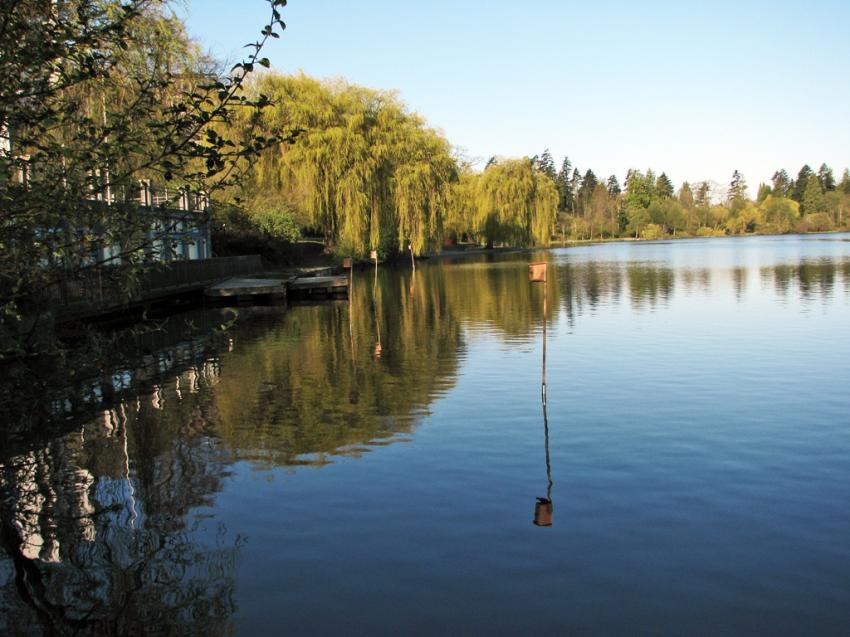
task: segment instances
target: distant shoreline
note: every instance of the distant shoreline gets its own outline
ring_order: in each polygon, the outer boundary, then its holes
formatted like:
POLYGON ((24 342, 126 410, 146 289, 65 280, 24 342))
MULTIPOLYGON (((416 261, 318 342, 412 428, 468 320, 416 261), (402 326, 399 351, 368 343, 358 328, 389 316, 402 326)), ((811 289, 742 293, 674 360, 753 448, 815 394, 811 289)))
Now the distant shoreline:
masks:
POLYGON ((643 239, 631 237, 608 238, 597 240, 577 240, 552 242, 547 246, 521 247, 496 247, 492 248, 474 247, 458 249, 454 248, 446 249, 438 253, 429 255, 425 258, 448 258, 494 254, 522 253, 563 248, 580 247, 617 243, 662 243, 676 241, 713 239, 738 239, 758 237, 802 237, 820 235, 850 234, 850 229, 840 229, 816 232, 772 234, 768 233, 755 233, 739 235, 707 236, 672 236, 656 239, 643 239))

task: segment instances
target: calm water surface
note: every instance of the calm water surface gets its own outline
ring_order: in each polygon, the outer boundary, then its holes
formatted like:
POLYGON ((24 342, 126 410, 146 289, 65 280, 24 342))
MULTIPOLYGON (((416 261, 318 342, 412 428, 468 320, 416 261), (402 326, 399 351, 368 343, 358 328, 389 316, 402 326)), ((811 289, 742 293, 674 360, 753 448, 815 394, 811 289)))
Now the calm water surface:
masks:
POLYGON ((11 427, 0 448, 0 634, 520 634, 748 634, 847 635, 850 623, 850 235, 621 244, 423 263, 417 271, 358 272, 350 302, 244 312, 223 342, 176 341, 133 367, 79 389, 79 398, 52 399, 53 422, 11 427), (548 260, 547 381, 548 460, 542 401, 543 286, 527 281, 527 262, 548 260), (537 497, 552 497, 552 526, 533 525, 537 497))

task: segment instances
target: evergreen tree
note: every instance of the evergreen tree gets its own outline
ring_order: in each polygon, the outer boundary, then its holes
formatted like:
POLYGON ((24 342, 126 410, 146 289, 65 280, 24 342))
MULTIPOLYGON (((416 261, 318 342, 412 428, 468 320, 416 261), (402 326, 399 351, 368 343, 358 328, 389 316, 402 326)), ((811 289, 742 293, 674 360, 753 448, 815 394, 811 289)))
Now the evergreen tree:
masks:
POLYGON ((622 234, 627 230, 630 223, 630 221, 627 208, 624 202, 620 202, 617 213, 617 222, 619 233, 622 234))
POLYGON ((818 178, 820 182, 822 190, 825 192, 829 192, 835 190, 836 185, 834 175, 832 169, 824 163, 820 167, 818 173, 818 178))
POLYGON ((557 176, 556 183, 559 194, 559 210, 566 212, 573 210, 574 191, 572 189, 571 175, 572 167, 569 157, 565 157, 563 161, 561 169, 557 176))
POLYGON ((598 184, 598 180, 592 170, 588 169, 582 179, 581 185, 579 189, 577 198, 582 214, 586 214, 590 199, 595 189, 598 184))
POLYGON ((775 172, 772 178, 772 191, 775 196, 788 197, 792 188, 792 181, 787 173, 784 169, 778 170, 780 171, 775 172))
POLYGON ((808 179, 801 204, 801 213, 805 215, 818 213, 826 211, 826 203, 823 190, 819 178, 815 175, 811 175, 808 179))
POLYGON ((611 175, 608 179, 606 185, 607 190, 610 197, 614 198, 620 195, 622 191, 619 183, 617 179, 616 175, 611 175))
POLYGON ((807 163, 800 170, 790 197, 799 203, 802 203, 805 192, 808 185, 809 178, 815 174, 807 163))
POLYGON ((772 194, 772 188, 768 184, 762 183, 759 186, 757 197, 757 203, 762 203, 766 198, 772 194))
POLYGON ((694 202, 698 208, 708 208, 711 202, 710 199, 711 189, 709 183, 706 181, 702 181, 697 186, 694 202))
POLYGON ((496 156, 491 156, 488 160, 485 166, 485 170, 486 170, 492 166, 498 164, 498 160, 496 156))
POLYGON ((674 193, 673 183, 666 174, 667 173, 662 172, 657 179, 655 185, 656 192, 658 197, 663 199, 672 198, 674 193))
POLYGON ((599 182, 594 172, 590 169, 588 169, 582 179, 582 188, 592 193, 596 186, 599 182))
POLYGON ((634 217, 634 211, 648 208, 655 197, 655 178, 651 170, 645 175, 639 170, 630 169, 627 174, 625 185, 625 200, 628 207, 630 217, 634 217))
POLYGON ((554 183, 557 179, 557 175, 555 165, 549 149, 546 149, 536 162, 538 169, 549 177, 554 183))
POLYGON ((734 170, 728 193, 728 200, 731 202, 738 201, 742 201, 746 199, 747 186, 743 175, 738 170, 734 170))

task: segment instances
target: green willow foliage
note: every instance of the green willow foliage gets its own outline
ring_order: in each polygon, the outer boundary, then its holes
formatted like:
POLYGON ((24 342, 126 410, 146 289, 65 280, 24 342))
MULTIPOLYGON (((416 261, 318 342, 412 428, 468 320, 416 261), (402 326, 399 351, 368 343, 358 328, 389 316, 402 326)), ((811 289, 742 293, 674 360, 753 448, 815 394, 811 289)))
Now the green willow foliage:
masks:
POLYGON ((339 254, 367 255, 374 248, 383 257, 400 254, 410 246, 415 254, 439 250, 446 232, 471 236, 491 246, 498 243, 516 246, 548 245, 557 218, 558 192, 553 180, 529 159, 496 161, 480 174, 460 169, 445 138, 408 109, 392 94, 339 82, 323 82, 304 76, 265 74, 252 85, 253 95, 266 97, 273 105, 249 123, 269 135, 281 136, 299 132, 293 141, 265 151, 253 166, 250 179, 240 191, 249 215, 255 218, 259 210, 296 218, 301 224, 324 235, 328 248, 339 254))
POLYGON ((549 243, 557 217, 559 195, 554 181, 543 172, 535 168, 531 159, 525 158, 491 163, 482 174, 466 174, 456 187, 455 196, 455 228, 459 231, 466 231, 489 246, 499 243, 516 246, 545 246, 549 243))
POLYGON ((256 95, 266 95, 274 105, 264 110, 258 124, 267 134, 296 130, 301 132, 293 142, 265 151, 254 165, 251 179, 242 192, 248 193, 249 209, 256 207, 259 199, 271 200, 281 213, 294 212, 302 223, 323 233, 329 247, 340 253, 364 256, 374 248, 383 256, 397 254, 410 244, 416 254, 436 249, 443 233, 443 223, 458 170, 447 141, 416 115, 409 113, 393 94, 341 83, 325 83, 303 76, 265 75, 257 80, 252 88, 256 95))

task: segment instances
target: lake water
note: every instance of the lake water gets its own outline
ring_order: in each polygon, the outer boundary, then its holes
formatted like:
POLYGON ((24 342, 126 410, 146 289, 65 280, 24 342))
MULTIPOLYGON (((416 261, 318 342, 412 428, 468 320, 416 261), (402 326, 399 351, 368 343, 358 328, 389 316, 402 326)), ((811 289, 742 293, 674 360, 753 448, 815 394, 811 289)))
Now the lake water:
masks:
POLYGON ((78 400, 51 398, 52 422, 11 427, 0 452, 0 634, 506 634, 735 634, 843 635, 850 634, 850 235, 822 235, 620 244, 423 262, 417 270, 357 271, 351 301, 244 312, 222 339, 180 340, 107 379, 86 385, 78 400), (549 262, 546 350, 547 405, 541 401, 544 285, 528 283, 527 264, 534 259, 549 262))

